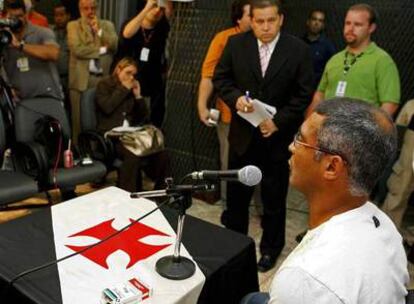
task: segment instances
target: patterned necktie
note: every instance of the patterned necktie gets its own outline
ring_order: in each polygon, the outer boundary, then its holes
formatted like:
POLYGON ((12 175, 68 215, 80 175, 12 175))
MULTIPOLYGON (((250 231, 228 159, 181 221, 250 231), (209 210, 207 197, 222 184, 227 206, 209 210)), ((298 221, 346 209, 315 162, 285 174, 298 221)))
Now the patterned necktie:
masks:
POLYGON ((260 60, 262 75, 264 78, 270 59, 270 52, 269 45, 267 44, 262 44, 259 51, 260 53, 260 60))

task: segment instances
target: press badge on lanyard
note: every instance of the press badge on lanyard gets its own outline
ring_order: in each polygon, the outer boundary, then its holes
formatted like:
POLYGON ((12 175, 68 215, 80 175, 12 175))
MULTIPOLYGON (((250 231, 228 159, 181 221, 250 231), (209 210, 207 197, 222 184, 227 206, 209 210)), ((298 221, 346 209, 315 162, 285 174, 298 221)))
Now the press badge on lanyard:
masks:
MULTIPOLYGON (((360 53, 360 54, 356 56, 352 56, 351 60, 348 59, 349 55, 348 50, 345 54, 344 63, 344 68, 343 73, 345 78, 352 67, 357 61, 364 53, 360 53)), ((335 96, 338 97, 344 97, 346 92, 347 82, 344 80, 338 82, 338 84, 336 88, 335 96)))
POLYGON ((149 57, 150 49, 146 47, 143 47, 141 50, 140 57, 140 61, 147 62, 149 57))
POLYGON ((20 72, 28 72, 30 69, 29 65, 29 61, 27 57, 21 57, 17 59, 17 68, 18 68, 20 72))
POLYGON ((345 94, 347 83, 346 81, 339 81, 336 89, 335 96, 338 97, 344 97, 345 95, 345 94))

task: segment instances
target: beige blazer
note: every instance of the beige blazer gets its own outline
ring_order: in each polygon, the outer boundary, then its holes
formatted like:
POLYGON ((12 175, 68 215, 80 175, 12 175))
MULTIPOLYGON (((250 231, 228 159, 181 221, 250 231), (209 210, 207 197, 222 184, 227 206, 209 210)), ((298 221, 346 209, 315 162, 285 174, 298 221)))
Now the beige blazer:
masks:
POLYGON ((69 22, 67 26, 68 38, 68 46, 70 50, 69 69, 69 89, 73 89, 83 91, 87 89, 89 77, 89 63, 91 59, 100 59, 100 64, 103 70, 103 74, 108 76, 113 57, 116 51, 118 39, 113 23, 106 20, 98 20, 99 28, 102 29, 102 34, 100 37, 97 35, 93 35, 87 23, 82 17, 76 20, 69 22), (107 46, 107 53, 103 55, 99 55, 100 46, 107 46))

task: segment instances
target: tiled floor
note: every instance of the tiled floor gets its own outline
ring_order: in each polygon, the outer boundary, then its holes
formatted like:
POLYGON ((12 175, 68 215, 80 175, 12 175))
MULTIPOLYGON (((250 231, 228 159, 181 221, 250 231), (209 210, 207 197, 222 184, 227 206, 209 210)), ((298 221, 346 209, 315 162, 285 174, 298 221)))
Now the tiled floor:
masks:
MULTIPOLYGON (((281 255, 278 260, 275 268, 266 273, 259 273, 259 280, 261 291, 268 291, 273 277, 277 269, 287 256, 294 248, 297 244, 295 240, 295 236, 306 229, 307 225, 307 206, 304 197, 296 191, 291 189, 288 196, 287 225, 286 245, 281 255)), ((222 207, 220 203, 211 205, 194 198, 193 204, 187 213, 215 224, 220 225, 220 216, 222 211, 222 207)), ((261 235, 260 220, 256 206, 251 206, 251 211, 249 231, 249 235, 258 243, 261 235)), ((12 211, 0 212, 0 223, 22 216, 29 214, 31 210, 20 210, 18 211, 12 211)), ((45 196, 40 193, 37 197, 26 200, 25 203, 29 203, 38 204, 45 203, 45 196)), ((77 187, 76 192, 80 195, 88 193, 94 190, 88 184, 77 187)), ((405 225, 414 226, 414 208, 410 208, 405 225)), ((409 263, 409 269, 411 281, 410 288, 414 288, 414 265, 409 263)), ((52 192, 53 201, 57 202, 61 199, 57 192, 52 192)), ((107 185, 114 185, 113 180, 111 177, 107 185)), ((259 258, 258 246, 256 246, 257 254, 259 258)))

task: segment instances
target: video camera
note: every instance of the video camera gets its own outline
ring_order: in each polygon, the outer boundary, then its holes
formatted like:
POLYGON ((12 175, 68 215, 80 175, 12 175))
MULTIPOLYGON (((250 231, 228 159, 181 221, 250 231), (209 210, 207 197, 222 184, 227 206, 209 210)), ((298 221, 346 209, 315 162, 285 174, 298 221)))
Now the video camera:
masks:
POLYGON ((20 19, 14 18, 0 18, 0 51, 4 46, 9 45, 12 40, 12 36, 10 32, 15 32, 19 31, 23 24, 20 19))

